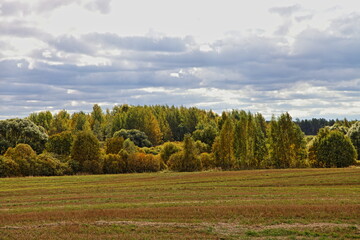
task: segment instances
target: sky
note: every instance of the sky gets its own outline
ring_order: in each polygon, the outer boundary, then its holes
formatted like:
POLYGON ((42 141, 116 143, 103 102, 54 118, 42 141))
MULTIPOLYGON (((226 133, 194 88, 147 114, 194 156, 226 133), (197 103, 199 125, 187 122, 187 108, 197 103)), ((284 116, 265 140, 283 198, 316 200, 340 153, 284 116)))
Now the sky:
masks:
POLYGON ((236 109, 262 113, 267 119, 288 111, 294 118, 360 119, 360 1, 338 0, 317 1, 311 0, 254 0, 250 1, 228 0, 130 0, 0 0, 0 119, 28 116, 32 112, 47 111, 56 112, 63 109, 73 112, 81 111, 90 112, 94 104, 98 104, 104 109, 120 104, 193 106, 218 112, 236 109))

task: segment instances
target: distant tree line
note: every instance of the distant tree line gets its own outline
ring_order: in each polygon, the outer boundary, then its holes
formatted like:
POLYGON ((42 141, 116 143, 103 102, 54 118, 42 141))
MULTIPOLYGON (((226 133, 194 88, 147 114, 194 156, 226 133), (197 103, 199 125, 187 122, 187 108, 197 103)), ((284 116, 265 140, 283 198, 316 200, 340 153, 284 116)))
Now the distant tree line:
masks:
POLYGON ((328 126, 332 126, 336 123, 340 125, 342 125, 349 128, 352 124, 356 122, 357 121, 349 121, 345 118, 344 120, 335 119, 337 120, 332 119, 328 120, 323 118, 311 118, 313 119, 308 119, 302 120, 296 119, 295 123, 299 125, 301 129, 305 134, 306 135, 316 135, 320 129, 325 127, 328 126))
MULTIPOLYGON (((235 110, 218 114, 193 107, 155 106, 138 106, 120 105, 104 112, 99 105, 95 104, 91 113, 78 112, 71 114, 64 110, 52 115, 50 111, 35 113, 24 119, 12 119, 0 121, 0 176, 47 176, 84 173, 102 174, 100 173, 112 174, 132 172, 151 172, 169 169, 175 171, 197 171, 211 169, 233 170, 238 169, 321 167, 346 167, 356 163, 360 147, 360 122, 336 121, 330 126, 321 127, 314 136, 306 136, 300 127, 305 120, 294 122, 289 114, 285 113, 267 122, 261 114, 235 110)), ((330 124, 330 121, 313 119, 309 121, 313 131, 320 126, 330 124)))

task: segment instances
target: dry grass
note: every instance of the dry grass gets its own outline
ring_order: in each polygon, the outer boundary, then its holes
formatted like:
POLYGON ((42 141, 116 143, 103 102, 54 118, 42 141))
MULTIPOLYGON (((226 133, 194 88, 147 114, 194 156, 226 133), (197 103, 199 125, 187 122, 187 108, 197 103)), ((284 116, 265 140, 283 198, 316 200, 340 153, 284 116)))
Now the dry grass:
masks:
POLYGON ((359 234, 360 210, 360 168, 349 168, 347 169, 310 169, 264 170, 223 172, 175 173, 160 173, 78 176, 12 178, 0 179, 0 239, 47 239, 51 236, 60 239, 97 239, 101 238, 114 239, 177 239, 262 238, 266 237, 317 238, 325 239, 334 237, 351 238, 359 234), (280 224, 290 224, 290 231, 274 231, 285 227, 280 224), (302 224, 306 230, 297 231, 296 224, 302 224), (98 225, 99 220, 112 224, 98 225), (114 224, 126 221, 135 224, 114 224), (305 231, 314 231, 307 237, 305 231), (315 224, 323 224, 321 229, 315 224), (265 226, 278 226, 270 229, 265 226), (135 223, 153 223, 148 225, 135 223), (261 229, 253 228, 261 225, 261 229))

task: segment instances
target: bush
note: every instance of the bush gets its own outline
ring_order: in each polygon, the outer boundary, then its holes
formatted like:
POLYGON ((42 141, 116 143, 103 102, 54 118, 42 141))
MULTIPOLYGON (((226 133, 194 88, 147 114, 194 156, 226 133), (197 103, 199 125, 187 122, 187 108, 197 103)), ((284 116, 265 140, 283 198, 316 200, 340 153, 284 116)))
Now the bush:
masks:
POLYGON ((151 154, 139 153, 134 153, 129 155, 127 165, 129 173, 130 172, 155 172, 160 170, 160 158, 151 154))
POLYGON ((123 147, 124 139, 123 137, 114 137, 112 138, 108 138, 106 141, 106 154, 118 154, 123 147))
POLYGON ((123 149, 126 150, 127 153, 131 154, 137 152, 137 148, 133 142, 129 139, 126 139, 123 144, 123 149))
POLYGON ((216 168, 216 164, 214 158, 212 154, 205 152, 203 153, 201 153, 199 157, 201 161, 203 169, 211 169, 216 168))
POLYGON ((168 161, 168 165, 169 169, 173 170, 174 171, 182 171, 183 167, 182 168, 183 162, 184 155, 182 150, 171 155, 168 161))
POLYGON ((103 172, 103 163, 102 159, 97 159, 99 160, 88 160, 84 161, 82 171, 87 173, 98 174, 102 174, 103 172))
POLYGON ((171 170, 180 171, 199 171, 202 169, 202 165, 200 160, 198 156, 197 155, 197 149, 196 149, 194 141, 189 134, 185 134, 183 144, 183 151, 173 154, 171 156, 168 162, 169 162, 169 166, 171 170))
POLYGON ((173 143, 172 142, 168 142, 164 144, 162 149, 160 153, 160 157, 166 165, 171 155, 180 151, 180 148, 173 143))
POLYGON ((126 172, 126 163, 124 159, 119 155, 115 154, 107 154, 104 159, 103 172, 107 174, 115 174, 122 173, 126 172))
POLYGON ((19 166, 16 162, 9 158, 3 157, 5 156, 0 156, 0 177, 7 177, 18 176, 20 175, 19 166))
POLYGON ((35 152, 31 147, 30 145, 26 144, 18 144, 15 148, 11 148, 11 147, 7 150, 4 156, 11 159, 18 164, 20 173, 23 176, 32 176, 36 175, 36 157, 37 157, 35 152))
POLYGON ((195 143, 195 147, 197 151, 197 153, 201 154, 199 153, 209 152, 207 153, 211 152, 211 147, 209 145, 198 140, 195 143))
POLYGON ((59 176, 64 175, 65 172, 69 172, 68 165, 59 161, 59 160, 55 158, 53 154, 47 153, 43 153, 38 156, 37 159, 36 166, 37 164, 36 171, 36 175, 43 176, 59 176))
POLYGON ((92 132, 86 131, 82 131, 77 134, 74 141, 71 151, 71 157, 74 161, 78 163, 79 167, 79 171, 83 171, 93 173, 98 173, 102 171, 102 167, 100 167, 101 163, 100 162, 100 149, 99 142, 96 136, 92 132))
POLYGON ((49 140, 46 144, 46 147, 47 151, 58 154, 59 155, 70 155, 73 141, 73 136, 71 132, 70 131, 66 131, 51 136, 50 135, 49 140))

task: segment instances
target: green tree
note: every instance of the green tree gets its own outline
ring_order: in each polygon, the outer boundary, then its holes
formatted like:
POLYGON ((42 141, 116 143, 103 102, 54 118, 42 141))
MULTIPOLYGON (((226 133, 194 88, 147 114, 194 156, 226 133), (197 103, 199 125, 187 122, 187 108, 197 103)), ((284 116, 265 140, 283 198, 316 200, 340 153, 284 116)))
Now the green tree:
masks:
POLYGON ((44 128, 38 126, 29 120, 25 119, 10 119, 8 120, 0 120, 0 154, 2 154, 6 151, 8 147, 14 147, 20 143, 29 144, 37 153, 41 153, 44 150, 48 137, 44 128))
POLYGON ((190 134, 185 134, 183 144, 184 144, 183 151, 184 155, 182 171, 200 171, 202 167, 201 164, 201 162, 197 155, 197 149, 195 145, 195 143, 190 134))
POLYGON ((47 112, 31 113, 28 118, 28 119, 33 122, 38 126, 39 126, 43 127, 48 133, 50 130, 51 125, 53 118, 53 117, 50 111, 45 111, 47 112))
POLYGON ((201 122, 201 123, 197 125, 196 129, 193 133, 193 138, 196 142, 198 140, 209 145, 210 146, 212 146, 216 137, 218 134, 218 130, 215 122, 211 121, 212 122, 206 123, 201 122))
POLYGON ((197 150, 195 146, 195 143, 190 134, 185 134, 183 144, 183 151, 176 153, 171 155, 168 162, 169 162, 169 166, 172 170, 179 171, 188 171, 186 172, 195 171, 200 171, 202 168, 201 161, 199 157, 197 155, 197 150))
POLYGON ((123 147, 124 139, 123 137, 116 137, 112 138, 108 138, 106 141, 106 154, 118 154, 123 147))
POLYGON ((74 161, 78 163, 80 172, 81 171, 97 172, 97 170, 100 166, 99 161, 100 163, 100 148, 99 141, 93 133, 89 131, 82 131, 76 134, 71 151, 71 157, 74 161))
POLYGON ((70 118, 70 114, 65 110, 62 110, 55 114, 51 123, 50 130, 50 135, 51 135, 65 131, 67 131, 71 130, 70 118))
POLYGON ((213 150, 216 166, 221 168, 224 169, 231 169, 235 167, 234 148, 234 126, 233 122, 231 118, 227 118, 223 124, 221 129, 220 134, 215 140, 214 144, 213 145, 213 150))
POLYGON ((270 125, 269 142, 269 146, 270 158, 273 166, 277 168, 282 168, 297 167, 305 165, 306 149, 306 144, 303 132, 301 130, 298 125, 293 122, 291 116, 287 113, 280 116, 277 120, 273 117, 270 125))
POLYGON ((160 143, 162 139, 162 134, 161 132, 159 123, 149 107, 143 107, 137 106, 139 107, 132 107, 129 109, 127 113, 126 126, 127 129, 135 129, 139 130, 143 132, 147 135, 149 139, 152 144, 156 145, 160 144, 160 143))
POLYGON ((49 137, 49 141, 46 143, 46 147, 47 151, 61 155, 70 155, 71 151, 71 147, 73 142, 73 136, 71 132, 69 131, 65 131, 57 134, 55 134, 49 137))
POLYGON ((100 140, 103 140, 104 138, 103 126, 104 120, 104 116, 103 112, 101 108, 98 104, 96 104, 93 106, 93 110, 91 113, 91 128, 96 137, 100 140))
POLYGON ((113 136, 116 137, 121 137, 125 139, 130 139, 136 146, 141 147, 151 147, 152 145, 148 138, 148 136, 143 132, 136 129, 124 130, 126 129, 122 129, 119 131, 115 132, 113 136))
POLYGON ((74 132, 83 131, 89 131, 90 129, 90 125, 88 117, 88 115, 81 111, 77 113, 74 113, 71 118, 71 125, 74 132))
POLYGON ((347 135, 351 140, 352 143, 357 151, 357 155, 359 159, 360 155, 360 121, 357 121, 350 127, 347 133, 347 135))
POLYGON ((185 128, 183 124, 182 123, 180 111, 179 109, 173 106, 167 110, 166 115, 166 119, 168 123, 171 130, 172 136, 172 140, 178 141, 182 141, 185 133, 185 128))
POLYGON ((317 151, 317 155, 316 157, 318 162, 323 163, 325 167, 346 167, 354 164, 357 157, 356 151, 350 139, 342 133, 336 130, 334 131, 330 131, 327 136, 320 140, 319 145, 317 151))

